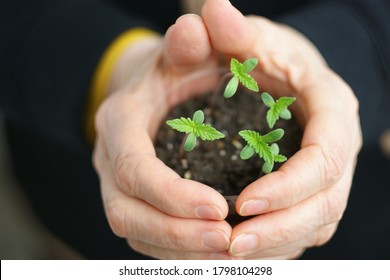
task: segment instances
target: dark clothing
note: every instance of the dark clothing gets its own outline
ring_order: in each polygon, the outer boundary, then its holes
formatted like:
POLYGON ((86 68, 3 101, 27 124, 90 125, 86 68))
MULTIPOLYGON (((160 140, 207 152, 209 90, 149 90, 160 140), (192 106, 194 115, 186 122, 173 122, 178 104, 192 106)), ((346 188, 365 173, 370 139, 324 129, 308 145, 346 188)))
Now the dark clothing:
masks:
MULTIPOLYGON (((102 53, 116 36, 127 29, 138 26, 146 26, 162 32, 182 13, 177 1, 146 0, 142 1, 54 0, 0 0, 0 108, 7 120, 11 148, 18 177, 29 195, 36 211, 50 229, 88 258, 97 259, 142 258, 127 246, 126 242, 114 236, 107 224, 101 202, 98 179, 91 165, 91 150, 86 144, 81 120, 92 75, 102 53)), ((340 259, 377 259, 390 257, 390 221, 390 192, 387 173, 390 169, 390 162, 382 156, 377 143, 378 136, 385 128, 390 129, 389 109, 390 105, 390 2, 386 0, 345 0, 333 1, 277 0, 269 1, 238 0, 230 1, 245 14, 259 14, 292 26, 307 36, 319 49, 331 67, 350 84, 360 101, 364 146, 358 164, 348 208, 335 236, 327 245, 317 249, 308 250, 303 258, 340 259)))

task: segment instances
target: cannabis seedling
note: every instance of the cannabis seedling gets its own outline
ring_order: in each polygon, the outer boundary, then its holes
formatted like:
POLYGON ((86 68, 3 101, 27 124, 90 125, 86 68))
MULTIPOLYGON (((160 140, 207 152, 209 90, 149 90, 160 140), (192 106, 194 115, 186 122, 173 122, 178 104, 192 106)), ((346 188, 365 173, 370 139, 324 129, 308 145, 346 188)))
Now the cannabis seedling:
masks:
MULTIPOLYGON (((182 143, 181 147, 183 147, 185 151, 191 151, 196 147, 197 138, 204 140, 209 140, 211 141, 223 138, 226 136, 209 124, 204 124, 204 114, 202 110, 197 110, 194 114, 192 119, 183 117, 171 120, 165 121, 169 126, 175 130, 186 133, 187 134, 182 143)), ((180 148, 180 158, 182 158, 183 152, 182 148, 180 148)))
POLYGON ((227 84, 225 88, 224 95, 225 98, 229 98, 233 96, 236 92, 238 88, 239 82, 248 89, 252 91, 258 92, 259 90, 257 83, 248 73, 254 69, 258 63, 258 58, 251 58, 242 63, 241 63, 236 59, 232 57, 230 64, 230 71, 233 76, 232 77, 227 84))
MULTIPOLYGON (((279 154, 279 147, 275 142, 281 139, 284 134, 284 130, 279 128, 272 131, 264 135, 260 135, 258 132, 250 130, 243 130, 238 133, 247 143, 240 153, 241 159, 246 160, 257 153, 260 158, 264 160, 262 171, 267 174, 271 172, 274 166, 275 162, 283 162, 288 159, 283 155, 279 154)), ((198 109, 194 114, 192 119, 182 117, 165 122, 173 129, 187 134, 182 143, 179 154, 179 160, 183 157, 184 151, 190 151, 194 149, 198 138, 205 140, 216 140, 224 137, 224 135, 209 124, 204 124, 204 112, 198 109)), ((236 59, 232 57, 230 65, 230 72, 223 77, 231 76, 230 80, 227 84, 224 91, 224 98, 231 98, 236 92, 240 83, 248 89, 255 92, 259 91, 257 83, 248 73, 254 69, 258 63, 258 58, 251 58, 241 63, 236 59)), ((279 118, 286 119, 291 119, 291 112, 287 109, 296 99, 292 97, 281 97, 275 101, 272 96, 267 93, 262 93, 261 98, 265 106, 269 108, 266 118, 269 126, 272 129, 279 118)))
POLYGON ((279 153, 279 147, 275 142, 279 140, 283 137, 284 133, 284 129, 276 129, 262 136, 258 132, 251 130, 243 130, 238 133, 247 143, 242 150, 240 154, 240 159, 246 160, 253 156, 257 152, 258 156, 264 160, 264 163, 262 167, 262 171, 267 174, 271 172, 274 166, 274 162, 283 162, 287 160, 287 158, 279 153), (271 146, 270 143, 273 143, 271 146))
POLYGON ((275 101, 271 95, 265 92, 261 94, 261 98, 263 102, 269 109, 267 112, 266 119, 268 124, 271 129, 273 128, 277 120, 280 118, 287 120, 291 119, 291 113, 289 109, 287 108, 297 99, 293 97, 282 97, 278 99, 275 101))

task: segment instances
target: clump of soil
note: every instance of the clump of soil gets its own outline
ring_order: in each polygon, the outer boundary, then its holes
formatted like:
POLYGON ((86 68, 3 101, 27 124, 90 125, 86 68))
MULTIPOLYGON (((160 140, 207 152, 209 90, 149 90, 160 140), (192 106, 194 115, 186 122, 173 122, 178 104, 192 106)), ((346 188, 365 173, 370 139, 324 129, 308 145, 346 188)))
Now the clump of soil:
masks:
MULTIPOLYGON (((226 99, 219 95, 211 109, 211 95, 204 95, 181 104, 175 108, 170 113, 167 119, 182 117, 192 117, 195 110, 203 110, 205 114, 205 122, 212 125, 221 132, 225 134, 225 138, 215 141, 202 141, 198 139, 197 145, 193 151, 184 153, 184 157, 180 160, 179 152, 182 141, 185 135, 173 130, 164 123, 161 126, 157 136, 156 147, 157 156, 167 165, 174 170, 182 177, 200 182, 210 186, 225 196, 237 195, 249 184, 262 176, 261 171, 263 161, 255 155, 247 161, 241 160, 239 155, 245 143, 238 134, 239 130, 248 129, 257 131, 262 135, 271 131, 268 127, 265 116, 267 109, 263 104, 259 94, 242 90, 230 99, 226 99)), ((273 129, 280 128, 285 129, 285 136, 278 142, 280 149, 280 153, 290 158, 299 149, 302 132, 295 119, 288 120, 279 120, 273 129)), ((279 168, 281 164, 275 164, 274 171, 279 168)))

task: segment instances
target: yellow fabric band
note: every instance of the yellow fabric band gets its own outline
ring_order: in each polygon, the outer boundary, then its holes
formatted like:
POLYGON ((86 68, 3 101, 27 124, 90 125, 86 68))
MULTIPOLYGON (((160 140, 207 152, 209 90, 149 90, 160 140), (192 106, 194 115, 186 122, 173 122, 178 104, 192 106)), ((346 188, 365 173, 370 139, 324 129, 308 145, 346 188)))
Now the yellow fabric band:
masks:
POLYGON ((103 54, 100 60, 93 76, 90 90, 88 95, 85 122, 86 134, 88 142, 92 145, 94 144, 96 134, 94 124, 94 118, 98 108, 107 95, 112 73, 116 64, 118 59, 125 49, 129 47, 129 45, 139 40, 149 36, 157 34, 151 30, 144 28, 133 28, 121 34, 111 43, 103 54))

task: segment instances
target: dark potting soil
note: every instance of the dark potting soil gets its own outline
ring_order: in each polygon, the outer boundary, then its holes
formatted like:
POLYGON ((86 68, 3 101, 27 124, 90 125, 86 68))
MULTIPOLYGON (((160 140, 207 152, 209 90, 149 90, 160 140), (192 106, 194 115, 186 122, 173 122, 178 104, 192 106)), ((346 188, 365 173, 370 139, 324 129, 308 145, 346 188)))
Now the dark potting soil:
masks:
MULTIPOLYGON (((166 120, 185 116, 191 118, 196 110, 203 110, 205 115, 205 123, 210 124, 223 133, 226 137, 216 141, 207 141, 197 140, 197 145, 193 151, 184 153, 182 160, 179 156, 180 147, 185 134, 173 130, 164 123, 160 127, 155 144, 157 155, 165 164, 177 172, 181 177, 194 180, 205 184, 215 189, 225 196, 237 195, 249 184, 262 176, 261 169, 263 162, 256 154, 246 161, 240 159, 240 153, 246 142, 237 134, 241 130, 248 129, 258 131, 262 136, 272 130, 268 128, 265 117, 267 109, 261 101, 260 94, 242 90, 230 99, 226 99, 221 95, 215 102, 214 108, 210 108, 211 95, 204 95, 181 104, 172 110, 166 120)), ((286 131, 283 138, 277 142, 280 148, 280 153, 290 158, 298 149, 299 151, 302 131, 293 117, 291 120, 279 120, 273 129, 282 128, 286 131)), ((282 164, 275 164, 274 170, 278 169, 282 164)))

